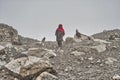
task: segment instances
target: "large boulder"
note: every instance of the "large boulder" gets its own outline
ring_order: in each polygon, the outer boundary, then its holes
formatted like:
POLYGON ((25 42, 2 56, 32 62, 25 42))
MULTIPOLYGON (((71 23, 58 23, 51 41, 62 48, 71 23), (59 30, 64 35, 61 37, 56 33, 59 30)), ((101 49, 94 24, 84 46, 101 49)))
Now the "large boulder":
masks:
POLYGON ((104 52, 106 49, 106 44, 101 44, 93 46, 90 47, 98 51, 99 52, 104 52))
POLYGON ((102 44, 100 43, 108 44, 112 43, 105 40, 99 39, 94 39, 94 41, 99 43, 102 44))
POLYGON ((1 62, 0 66, 2 66, 8 63, 12 60, 13 60, 15 56, 19 54, 16 50, 14 46, 13 48, 13 45, 10 43, 3 43, 5 44, 1 44, 0 47, 0 64, 1 62))
POLYGON ((29 57, 24 57, 13 60, 7 64, 5 65, 5 69, 6 67, 8 72, 9 71, 10 72, 12 76, 17 77, 17 78, 23 80, 21 79, 26 80, 33 80, 31 79, 35 78, 41 74, 41 73, 46 71, 51 73, 54 72, 55 72, 52 67, 50 63, 48 62, 50 61, 41 60, 43 59, 33 56, 27 56, 29 57))
MULTIPOLYGON (((28 75, 33 75, 39 72, 41 73, 48 69, 52 67, 50 63, 47 61, 40 60, 36 62, 33 62, 33 64, 28 64, 26 65, 25 63, 25 65, 21 67, 19 74, 23 77, 30 76, 28 75)), ((28 61, 28 63, 29 63, 29 62, 28 61)))
POLYGON ((17 30, 12 27, 5 24, 0 24, 0 41, 8 42, 7 41, 15 43, 13 42, 19 42, 19 39, 17 30))
POLYGON ((47 58, 48 58, 48 59, 56 56, 56 52, 55 54, 54 50, 43 48, 29 48, 28 51, 28 55, 36 56, 39 57, 44 58, 42 57, 47 58))
POLYGON ((67 43, 74 43, 75 42, 74 38, 71 37, 67 37, 65 41, 67 43))
POLYGON ((93 37, 92 36, 88 36, 84 34, 80 33, 79 32, 80 36, 79 38, 75 33, 74 38, 74 39, 76 42, 80 42, 84 40, 93 40, 93 37))
POLYGON ((47 72, 44 72, 40 74, 36 79, 37 80, 58 80, 58 78, 54 75, 51 74, 47 72))

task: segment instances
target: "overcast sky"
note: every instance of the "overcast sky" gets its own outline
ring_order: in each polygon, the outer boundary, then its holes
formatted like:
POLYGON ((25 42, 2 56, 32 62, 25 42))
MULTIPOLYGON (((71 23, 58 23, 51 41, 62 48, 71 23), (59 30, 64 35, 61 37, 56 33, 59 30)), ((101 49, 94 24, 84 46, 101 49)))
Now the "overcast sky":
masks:
POLYGON ((59 24, 63 24, 63 26, 65 29, 66 35, 65 37, 69 36, 73 37, 75 32, 76 28, 82 33, 88 35, 92 35, 92 34, 100 32, 104 30, 115 29, 117 28, 120 29, 120 0, 0 0, 0 23, 4 23, 14 27, 14 28, 18 30, 19 34, 25 36, 25 37, 29 37, 41 40, 44 36, 45 36, 47 40, 55 40, 55 31, 58 25, 59 24))

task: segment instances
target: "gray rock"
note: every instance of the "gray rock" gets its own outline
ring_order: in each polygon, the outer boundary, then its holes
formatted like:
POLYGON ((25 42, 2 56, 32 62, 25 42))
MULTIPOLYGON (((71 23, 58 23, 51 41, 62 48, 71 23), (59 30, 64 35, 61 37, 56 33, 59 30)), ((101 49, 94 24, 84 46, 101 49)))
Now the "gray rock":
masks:
POLYGON ((75 42, 74 38, 71 37, 67 37, 65 41, 67 43, 74 43, 75 42))
POLYGON ((94 58, 92 56, 87 59, 89 60, 93 60, 94 58))
POLYGON ((47 72, 44 72, 40 74, 36 79, 37 80, 58 80, 58 78, 54 75, 51 74, 47 72))
POLYGON ((120 80, 120 76, 117 74, 116 74, 113 76, 113 80, 120 80))
POLYGON ((112 57, 108 57, 105 62, 107 64, 112 64, 118 60, 112 57))
POLYGON ((72 54, 70 55, 78 56, 85 55, 85 53, 83 52, 74 51, 70 53, 72 54))
POLYGON ((0 51, 4 49, 5 47, 1 45, 0 46, 0 51))
POLYGON ((91 48, 95 49, 99 52, 104 52, 106 49, 106 44, 99 44, 101 45, 92 46, 91 48))
POLYGON ((5 61, 1 61, 0 59, 0 67, 5 65, 7 63, 5 61))
POLYGON ((0 24, 0 41, 3 41, 8 42, 6 41, 15 42, 19 42, 18 34, 17 30, 16 30, 10 26, 9 26, 5 24, 0 24))
POLYGON ((28 80, 36 77, 41 74, 41 73, 45 71, 49 73, 49 72, 54 74, 55 71, 53 69, 50 63, 48 62, 50 61, 41 60, 43 59, 34 56, 30 56, 28 57, 24 57, 13 60, 7 64, 6 63, 5 68, 7 68, 7 69, 12 75, 13 76, 17 77, 19 79, 28 80), (17 75, 19 76, 14 76, 17 75))
POLYGON ((42 58, 48 58, 48 59, 56 56, 56 53, 52 50, 44 48, 31 48, 28 50, 28 54, 34 56, 36 56, 42 58))

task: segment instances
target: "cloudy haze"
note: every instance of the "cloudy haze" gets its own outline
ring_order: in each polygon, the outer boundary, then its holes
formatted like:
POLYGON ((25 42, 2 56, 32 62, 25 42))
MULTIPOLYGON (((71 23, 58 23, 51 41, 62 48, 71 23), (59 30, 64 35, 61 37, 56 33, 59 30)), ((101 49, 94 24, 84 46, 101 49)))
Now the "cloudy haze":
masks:
POLYGON ((120 30, 120 0, 0 0, 0 23, 4 23, 14 27, 14 28, 18 30, 19 34, 20 34, 27 37, 35 38, 41 40, 44 36, 48 39, 46 40, 55 40, 55 36, 54 34, 58 24, 60 23, 63 24, 65 29, 66 35, 65 37, 70 36, 72 37, 74 35, 76 27, 79 31, 80 32, 89 35, 91 35, 95 33, 100 32, 106 29, 106 30, 119 28, 120 30))

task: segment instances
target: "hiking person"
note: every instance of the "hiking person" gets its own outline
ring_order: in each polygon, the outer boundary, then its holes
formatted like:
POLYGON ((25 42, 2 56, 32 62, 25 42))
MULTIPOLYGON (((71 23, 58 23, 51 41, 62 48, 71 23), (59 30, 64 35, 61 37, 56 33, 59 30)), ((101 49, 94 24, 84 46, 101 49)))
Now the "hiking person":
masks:
POLYGON ((77 38, 81 38, 81 34, 78 30, 77 28, 76 30, 76 34, 77 38))
POLYGON ((42 39, 42 43, 44 43, 46 38, 44 36, 42 39))
POLYGON ((43 37, 41 41, 41 46, 43 47, 45 44, 46 37, 43 37))
POLYGON ((65 32, 62 24, 59 24, 57 29, 56 30, 55 34, 57 43, 59 47, 62 47, 63 37, 65 34, 65 32))

